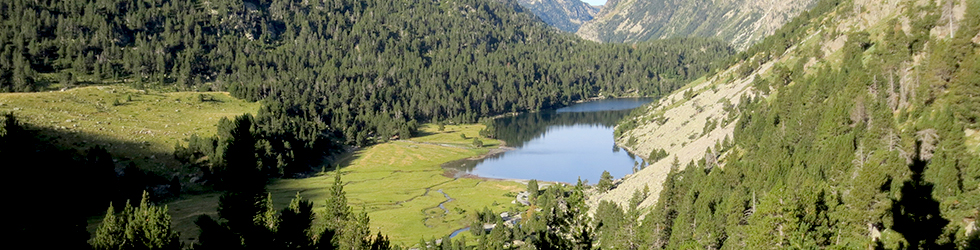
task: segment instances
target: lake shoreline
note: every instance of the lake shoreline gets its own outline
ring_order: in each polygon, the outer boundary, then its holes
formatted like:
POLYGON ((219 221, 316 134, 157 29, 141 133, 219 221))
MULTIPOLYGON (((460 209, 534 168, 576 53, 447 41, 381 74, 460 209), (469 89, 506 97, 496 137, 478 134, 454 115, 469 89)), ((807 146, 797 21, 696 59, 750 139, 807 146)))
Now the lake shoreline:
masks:
MULTIPOLYGON (((443 176, 451 178, 462 178, 492 181, 510 181, 525 184, 532 179, 510 178, 502 178, 481 176, 457 169, 444 167, 447 165, 454 164, 460 162, 464 162, 484 159, 505 153, 509 151, 516 150, 517 148, 507 146, 506 141, 497 140, 501 142, 500 146, 491 149, 486 153, 475 156, 442 163, 440 166, 444 171, 443 176)), ((541 183, 562 183, 571 185, 573 184, 559 181, 549 181, 537 180, 541 183)))
POLYGON ((454 178, 467 178, 526 181, 532 179, 564 183, 576 183, 576 180, 598 180, 604 169, 616 176, 631 174, 637 160, 632 152, 620 151, 613 135, 615 125, 632 110, 652 102, 653 98, 603 98, 573 105, 554 110, 525 113, 494 119, 488 126, 492 128, 494 138, 507 144, 481 155, 440 164, 447 171, 444 176, 454 178))
POLYGON ((448 167, 446 166, 458 164, 462 162, 466 162, 484 159, 505 153, 512 150, 517 149, 513 147, 508 147, 506 141, 497 140, 501 142, 496 148, 492 148, 486 153, 471 157, 445 162, 441 163, 439 167, 443 169, 443 176, 451 178, 467 178, 471 179, 488 180, 519 181, 528 181, 526 180, 507 178, 502 178, 486 177, 473 174, 461 170, 448 167))

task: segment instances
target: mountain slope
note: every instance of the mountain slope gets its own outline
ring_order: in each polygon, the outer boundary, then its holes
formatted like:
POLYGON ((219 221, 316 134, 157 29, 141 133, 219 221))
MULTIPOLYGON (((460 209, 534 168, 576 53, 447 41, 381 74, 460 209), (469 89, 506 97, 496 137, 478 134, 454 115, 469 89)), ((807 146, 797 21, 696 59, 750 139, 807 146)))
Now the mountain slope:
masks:
POLYGON ((578 0, 518 0, 519 4, 533 13, 547 23, 564 31, 575 33, 582 24, 593 19, 595 15, 599 12, 600 8, 578 0))
POLYGON ((592 198, 593 207, 607 200, 625 207, 653 208, 639 227, 630 229, 652 239, 646 242, 655 247, 699 246, 710 248, 734 247, 752 249, 793 246, 803 248, 838 246, 849 248, 948 248, 969 249, 979 246, 976 220, 980 203, 980 147, 977 143, 980 111, 980 45, 980 4, 974 1, 844 1, 824 1, 768 38, 742 53, 729 69, 689 85, 622 122, 617 129, 617 140, 622 147, 654 163, 623 180, 615 189, 592 198), (639 201, 630 202, 630 195, 649 187, 650 193, 639 201))
POLYGON ((817 0, 804 0, 800 1, 780 0, 765 1, 753 0, 721 0, 713 1, 699 0, 695 1, 679 0, 610 0, 595 18, 583 25, 576 34, 586 39, 604 42, 625 42, 629 43, 673 37, 690 37, 695 36, 716 37, 729 42, 738 50, 743 50, 770 34, 804 10, 808 9, 817 0))

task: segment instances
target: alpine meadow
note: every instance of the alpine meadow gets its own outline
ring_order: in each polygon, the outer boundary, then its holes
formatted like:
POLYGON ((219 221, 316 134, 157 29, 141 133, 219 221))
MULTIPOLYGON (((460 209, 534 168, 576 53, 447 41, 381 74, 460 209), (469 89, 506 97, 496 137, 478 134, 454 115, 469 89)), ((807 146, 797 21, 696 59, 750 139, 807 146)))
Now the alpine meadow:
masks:
POLYGON ((722 1, 622 0, 595 7, 581 1, 469 0, 3 0, 0 7, 0 161, 8 172, 13 229, 4 236, 26 248, 79 249, 850 249, 980 249, 980 3, 974 0, 894 0, 722 1), (492 163, 516 160, 533 163, 491 172, 492 163))

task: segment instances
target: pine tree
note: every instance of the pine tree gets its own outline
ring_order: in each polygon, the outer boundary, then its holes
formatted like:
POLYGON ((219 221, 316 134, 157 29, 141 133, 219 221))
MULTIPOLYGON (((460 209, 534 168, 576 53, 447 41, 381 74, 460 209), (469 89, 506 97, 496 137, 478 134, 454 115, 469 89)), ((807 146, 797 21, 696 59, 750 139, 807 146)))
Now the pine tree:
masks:
POLYGON ((289 206, 281 211, 280 222, 276 234, 277 241, 279 246, 289 249, 300 249, 312 247, 312 241, 311 228, 313 225, 313 220, 312 203, 304 199, 297 193, 295 197, 290 202, 289 206))
POLYGON ((132 207, 127 203, 124 209, 118 216, 114 215, 114 209, 110 206, 104 219, 97 232, 92 244, 95 249, 181 249, 178 234, 170 228, 171 220, 166 207, 157 207, 149 204, 149 194, 144 191, 139 207, 132 207))
POLYGON ((273 205, 271 193, 267 193, 266 198, 262 200, 261 204, 263 211, 259 214, 254 217, 253 221, 256 225, 266 229, 273 233, 275 233, 278 227, 279 219, 273 205))
POLYGON ((113 249, 118 248, 123 245, 123 236, 124 225, 119 225, 121 219, 116 217, 116 215, 113 207, 111 203, 96 233, 95 237, 92 241, 93 248, 98 249, 113 249))
POLYGON ((326 201, 325 202, 324 219, 329 227, 337 229, 342 227, 343 223, 351 219, 352 212, 351 209, 347 204, 346 193, 343 188, 343 183, 341 179, 341 175, 340 170, 337 170, 335 174, 335 178, 326 201))
POLYGON ((791 208, 787 202, 785 196, 785 187, 779 186, 774 188, 767 194, 762 199, 761 203, 749 219, 746 243, 748 248, 755 249, 776 248, 783 247, 787 240, 787 227, 791 227, 790 222, 792 214, 790 214, 791 208))
POLYGON ((529 193, 531 201, 532 200, 536 200, 539 192, 539 188, 538 183, 535 179, 530 179, 532 180, 528 181, 527 188, 527 192, 529 193))
POLYGON ((260 192, 264 184, 263 177, 258 167, 258 162, 256 158, 256 141, 251 129, 254 123, 254 118, 249 114, 245 114, 237 117, 233 120, 222 119, 219 123, 219 141, 216 154, 218 159, 216 164, 218 169, 215 173, 221 180, 222 186, 227 190, 238 192, 260 192))
POLYGON ((604 171, 601 176, 599 181, 596 187, 598 188, 599 192, 605 192, 611 189, 613 184, 612 183, 613 176, 607 171, 604 171))

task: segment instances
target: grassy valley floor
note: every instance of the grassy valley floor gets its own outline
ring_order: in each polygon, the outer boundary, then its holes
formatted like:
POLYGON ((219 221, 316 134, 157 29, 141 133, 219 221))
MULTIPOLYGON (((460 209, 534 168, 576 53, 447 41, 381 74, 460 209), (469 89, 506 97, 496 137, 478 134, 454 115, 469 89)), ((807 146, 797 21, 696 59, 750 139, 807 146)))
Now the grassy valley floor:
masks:
MULTIPOLYGON (((339 164, 349 201, 355 212, 366 211, 371 219, 371 231, 386 234, 393 243, 409 246, 423 239, 438 238, 469 225, 475 215, 475 211, 488 207, 495 211, 504 211, 514 206, 511 202, 518 191, 525 190, 525 184, 513 181, 447 177, 440 165, 450 161, 482 155, 501 145, 499 141, 480 137, 484 144, 482 148, 473 147, 473 136, 478 135, 482 125, 446 126, 445 131, 439 131, 435 125, 429 125, 419 130, 420 136, 415 138, 384 143, 360 149, 345 158, 339 164)), ((311 178, 274 180, 267 188, 273 197, 276 209, 282 209, 298 193, 304 198, 313 201, 315 210, 320 210, 333 182, 335 171, 328 171, 311 178)), ((173 217, 175 229, 181 232, 183 242, 193 241, 198 233, 194 220, 200 214, 216 215, 216 209, 219 193, 193 196, 167 204, 173 217)))
MULTIPOLYGON (((449 125, 442 131, 430 124, 422 128, 415 138, 384 143, 356 150, 338 162, 349 201, 355 212, 366 211, 371 219, 371 231, 385 233, 396 244, 413 245, 423 238, 441 237, 469 225, 478 210, 488 207, 495 211, 515 210, 511 202, 516 193, 525 189, 525 184, 513 181, 448 177, 440 165, 446 162, 483 155, 500 148, 501 141, 481 137, 483 147, 473 147, 473 139, 484 126, 480 125, 449 125)), ((83 87, 61 91, 30 93, 0 93, 0 112, 12 112, 24 123, 40 129, 59 144, 76 148, 105 147, 118 161, 118 167, 133 162, 145 170, 161 173, 182 173, 181 178, 185 180, 191 170, 181 169, 172 156, 174 145, 192 135, 211 136, 215 134, 217 121, 221 118, 256 112, 260 104, 236 99, 223 92, 162 92, 138 90, 123 85, 83 87)), ((194 221, 201 214, 215 215, 220 193, 205 193, 196 195, 184 195, 179 199, 167 203, 173 219, 174 229, 181 233, 182 242, 191 243, 200 232, 194 221)), ((334 178, 335 171, 327 171, 310 178, 274 180, 268 187, 278 209, 284 208, 297 193, 321 207, 334 178)), ((101 216, 90 218, 90 230, 94 233, 101 216)), ((197 190, 202 187, 184 186, 185 191, 197 190)))

